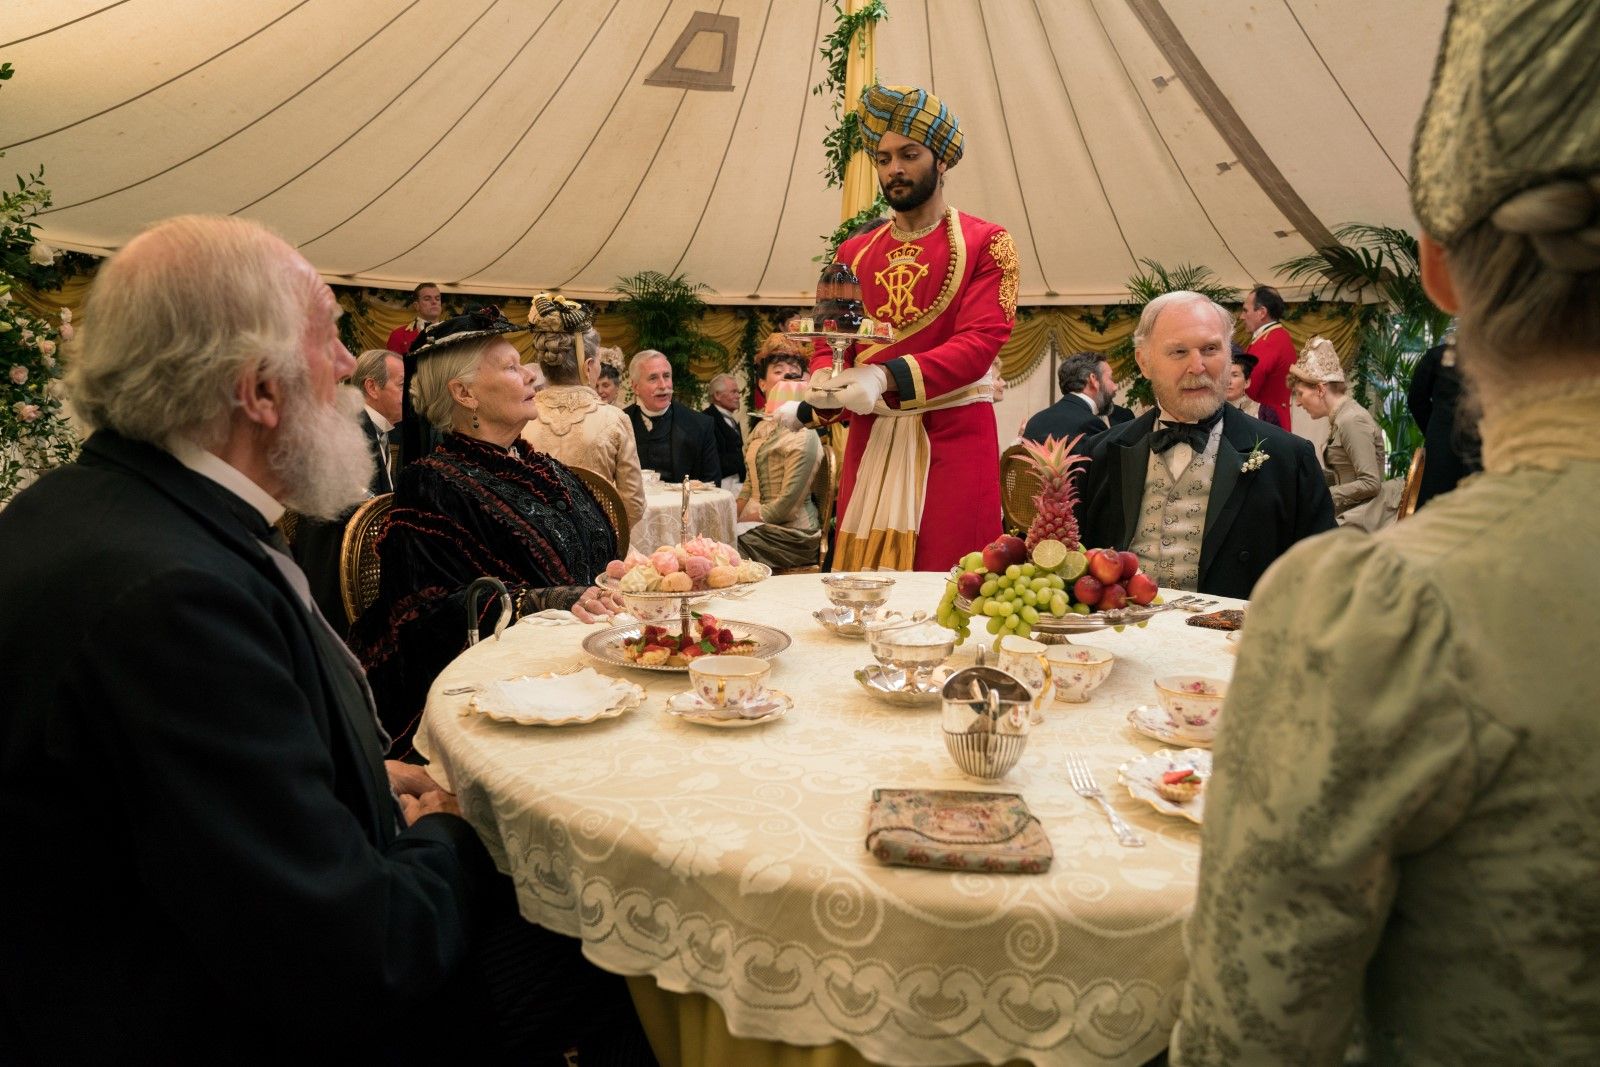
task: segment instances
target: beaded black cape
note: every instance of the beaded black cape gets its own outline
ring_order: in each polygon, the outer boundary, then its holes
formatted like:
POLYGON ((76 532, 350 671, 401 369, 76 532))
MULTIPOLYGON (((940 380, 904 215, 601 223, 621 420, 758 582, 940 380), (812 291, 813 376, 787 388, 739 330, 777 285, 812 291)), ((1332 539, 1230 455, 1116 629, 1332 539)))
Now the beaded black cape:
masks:
MULTIPOLYGON (((485 575, 499 578, 524 609, 568 608, 617 554, 613 530, 595 498, 567 466, 518 440, 509 450, 453 432, 445 436, 433 452, 404 468, 397 481, 394 502, 377 545, 381 564, 378 597, 355 624, 349 643, 365 665, 383 723, 395 740, 392 755, 407 752, 432 679, 466 646, 465 586, 485 575)), ((496 598, 487 597, 479 617, 480 633, 491 633, 500 611, 496 598)))

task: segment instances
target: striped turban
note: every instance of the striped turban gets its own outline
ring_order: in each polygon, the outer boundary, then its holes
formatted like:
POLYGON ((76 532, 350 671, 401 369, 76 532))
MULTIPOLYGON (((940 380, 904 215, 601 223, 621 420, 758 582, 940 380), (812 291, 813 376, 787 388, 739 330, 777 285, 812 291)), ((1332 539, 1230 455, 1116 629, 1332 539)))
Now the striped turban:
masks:
POLYGON ((883 133, 893 132, 925 145, 948 167, 954 167, 962 156, 964 139, 959 122, 939 98, 917 87, 874 85, 868 88, 856 110, 868 150, 875 153, 883 133))

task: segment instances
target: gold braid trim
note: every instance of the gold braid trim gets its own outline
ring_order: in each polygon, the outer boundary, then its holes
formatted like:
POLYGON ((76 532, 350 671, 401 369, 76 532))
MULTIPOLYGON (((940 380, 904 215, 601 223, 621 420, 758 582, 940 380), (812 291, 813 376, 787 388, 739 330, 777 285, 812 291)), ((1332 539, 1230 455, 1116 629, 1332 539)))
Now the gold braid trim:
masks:
POLYGON ((999 290, 999 300, 1008 322, 1015 321, 1019 283, 1019 259, 1012 237, 1007 231, 1001 230, 992 237, 989 246, 989 253, 1003 272, 999 290))

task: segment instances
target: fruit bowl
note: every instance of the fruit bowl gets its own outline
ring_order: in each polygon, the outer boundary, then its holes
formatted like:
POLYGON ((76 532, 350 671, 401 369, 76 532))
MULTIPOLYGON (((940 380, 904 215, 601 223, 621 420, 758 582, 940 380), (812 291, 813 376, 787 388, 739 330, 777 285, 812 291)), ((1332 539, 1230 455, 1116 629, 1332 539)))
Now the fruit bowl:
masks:
MULTIPOLYGON (((1167 605, 1152 604, 1147 606, 1133 606, 1103 611, 1092 611, 1086 614, 1069 613, 1062 616, 1042 615, 1030 626, 1033 639, 1045 644, 1064 643, 1068 635, 1088 633, 1121 626, 1142 624, 1158 614, 1169 609, 1167 605)), ((954 602, 956 608, 971 614, 972 602, 958 596, 954 602)))

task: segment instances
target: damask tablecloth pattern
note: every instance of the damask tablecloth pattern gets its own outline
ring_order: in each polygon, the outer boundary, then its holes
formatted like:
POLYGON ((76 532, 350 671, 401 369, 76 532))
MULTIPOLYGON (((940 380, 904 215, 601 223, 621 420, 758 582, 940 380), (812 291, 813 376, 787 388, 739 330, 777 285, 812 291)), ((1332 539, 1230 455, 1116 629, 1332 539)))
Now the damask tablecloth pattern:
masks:
MULTIPOLYGON (((675 544, 681 540, 681 490, 675 483, 646 490, 646 514, 632 530, 631 547, 648 554, 661 546, 675 544)), ((736 533, 736 500, 733 494, 718 486, 691 491, 689 520, 690 536, 703 535, 728 544, 734 544, 736 533)))
MULTIPOLYGON (((795 641, 775 662, 770 684, 793 695, 796 707, 782 720, 746 729, 714 729, 681 722, 662 710, 665 698, 687 687, 683 674, 620 671, 649 690, 646 705, 619 718, 571 728, 518 727, 460 714, 469 696, 444 696, 442 689, 571 665, 588 627, 520 625, 463 653, 436 681, 419 740, 516 886, 526 918, 584 941, 587 955, 611 971, 651 975, 665 990, 706 993, 724 1009, 731 1033, 807 1046, 841 1039, 883 1064, 999 1063, 1015 1057, 1041 1064, 1139 1064, 1163 1048, 1180 1000, 1185 969, 1180 927, 1192 907, 1198 864, 1198 827, 1137 802, 1116 781, 1120 763, 1161 747, 1125 724, 1131 706, 1154 702, 1153 677, 1168 673, 1231 674, 1224 634, 1185 626, 1180 612, 1161 614, 1145 628, 1075 637, 1116 653, 1116 668, 1087 705, 1051 704, 1017 768, 1001 784, 975 784, 954 767, 941 742, 939 710, 895 708, 868 698, 850 676, 872 658, 863 642, 830 636, 810 617, 825 602, 817 576, 772 578, 745 601, 721 605, 727 616, 783 627, 795 641), (886 786, 1019 791, 1042 821, 1056 852, 1050 872, 1035 876, 930 871, 881 865, 863 849, 871 791, 886 786), (1119 847, 1101 811, 1071 790, 1063 758, 1082 751, 1115 808, 1146 837, 1142 850, 1119 847)), ((943 586, 941 574, 899 574, 891 607, 932 609, 943 586)))

